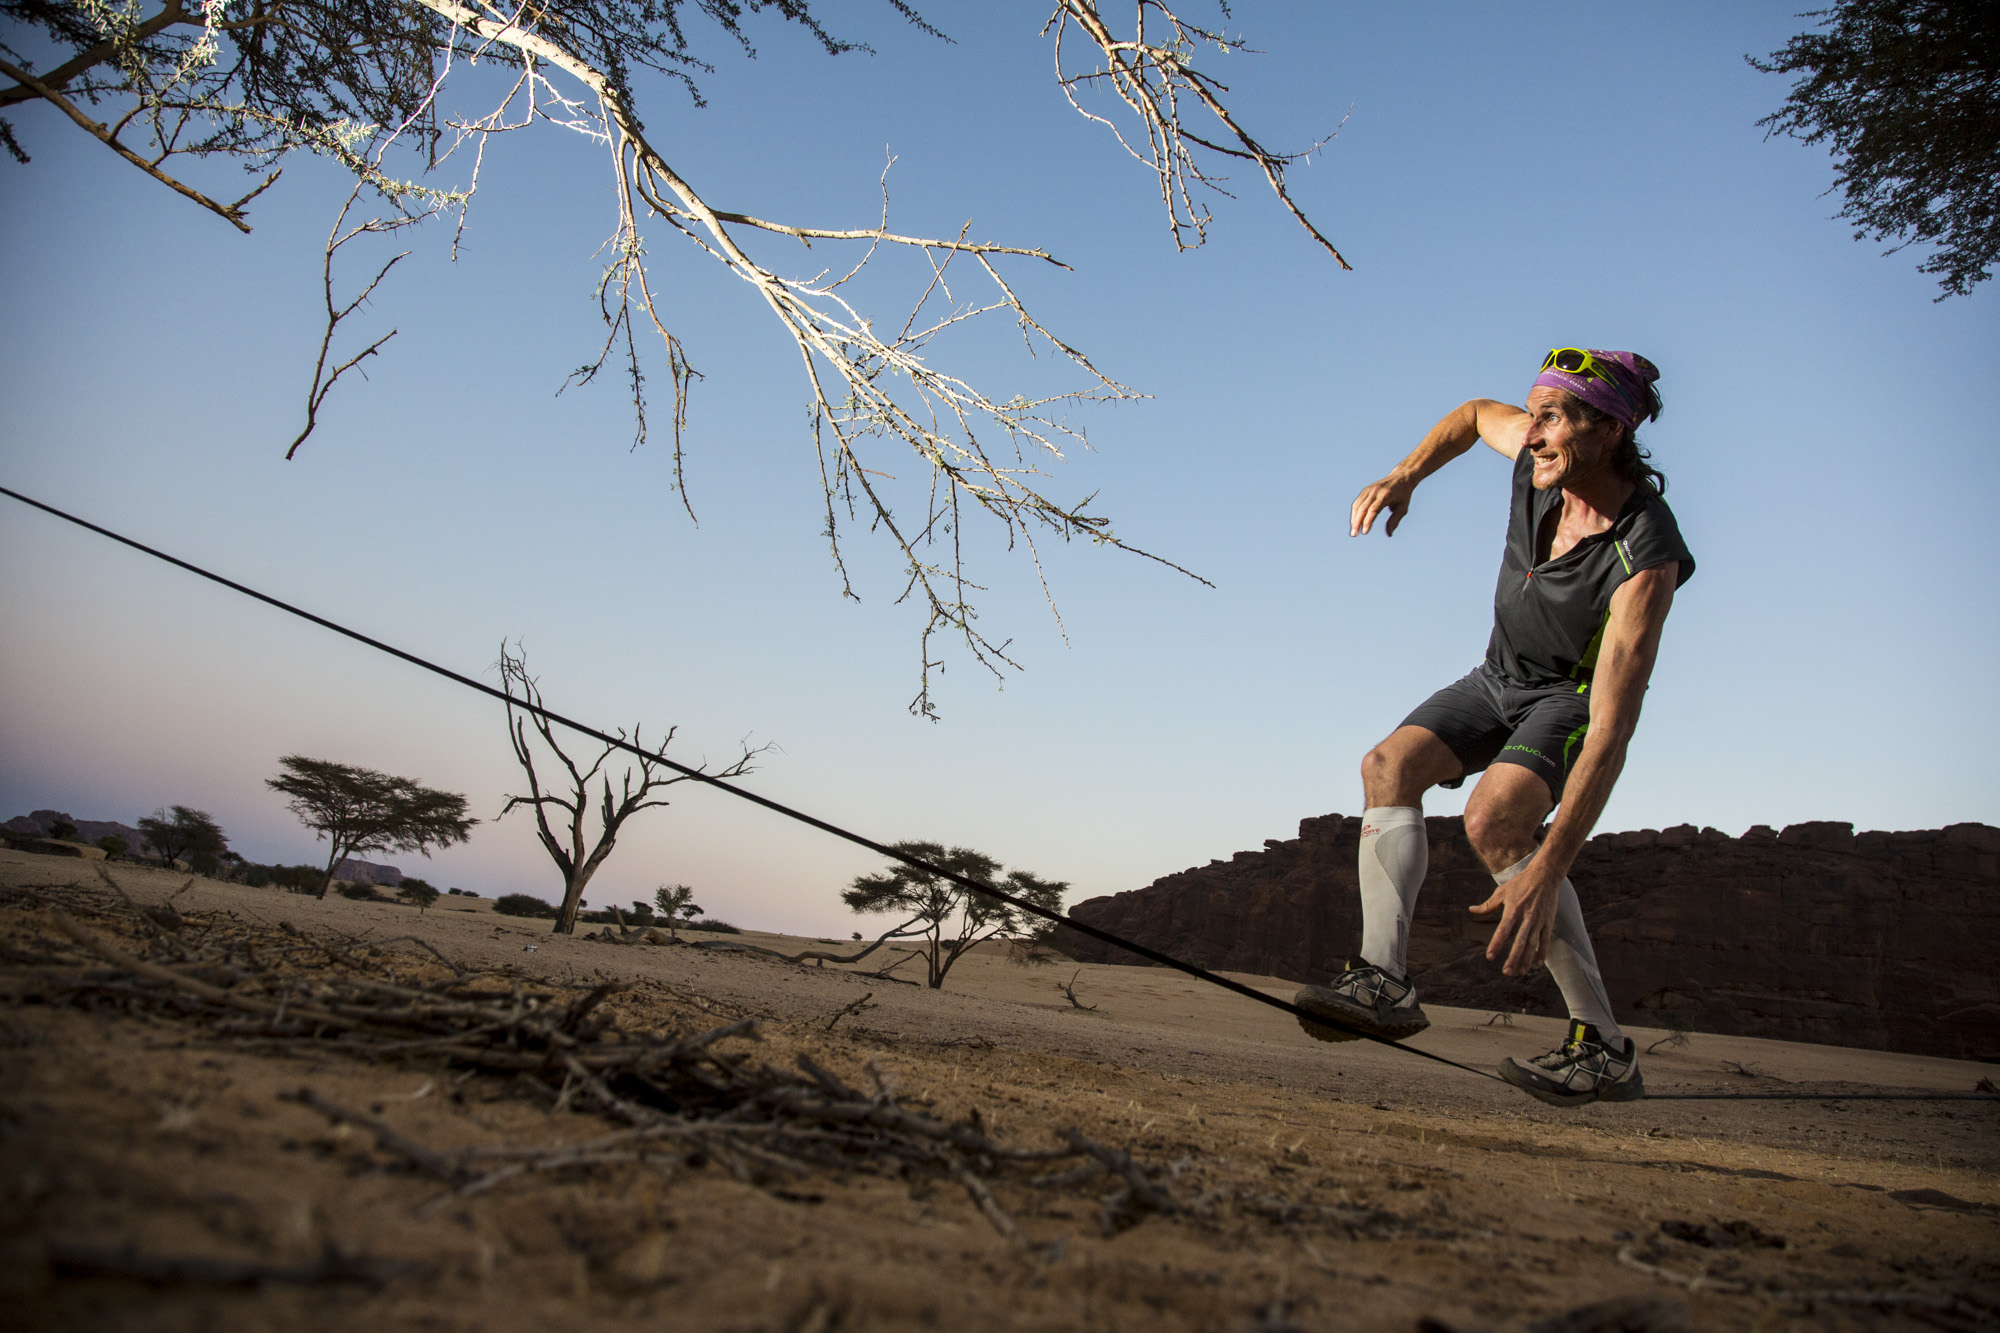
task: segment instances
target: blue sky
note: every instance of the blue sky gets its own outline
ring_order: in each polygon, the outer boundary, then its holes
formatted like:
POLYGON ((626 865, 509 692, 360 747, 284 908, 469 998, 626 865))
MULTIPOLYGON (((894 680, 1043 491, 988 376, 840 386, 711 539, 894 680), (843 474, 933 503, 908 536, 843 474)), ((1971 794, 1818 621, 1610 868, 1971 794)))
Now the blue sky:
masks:
MULTIPOLYGON (((1356 267, 1341 273, 1251 179, 1216 208, 1208 248, 1175 254, 1146 173, 1061 102, 1035 5, 936 6, 946 46, 863 4, 830 20, 877 51, 829 59, 796 32, 753 22, 754 62, 713 41, 704 110, 662 80, 640 84, 651 137, 712 204, 812 226, 868 225, 887 154, 896 227, 1047 247, 1074 271, 1023 261, 1005 271, 1046 324, 1148 400, 1079 410, 1092 444, 1056 468, 1057 495, 1098 493, 1121 536, 1202 573, 1213 590, 1116 551, 1045 549, 1065 644, 1024 561, 983 550, 984 620, 1028 668, 1003 684, 948 651, 936 725, 911 718, 919 626, 884 548, 854 540, 859 604, 842 600, 825 548, 797 356, 747 288, 662 228, 652 234, 654 272, 697 369, 686 465, 698 526, 681 511, 663 436, 636 451, 618 385, 555 393, 599 337, 590 298, 612 198, 601 157, 548 128, 495 146, 456 265, 441 231, 423 237, 365 318, 400 333, 288 463, 317 337, 318 249, 343 191, 333 172, 302 163, 255 206, 250 237, 177 200, 39 108, 12 117, 34 164, 2 167, 0 267, 15 313, 0 329, 0 474, 5 483, 470 673, 520 637, 552 705, 602 725, 679 725, 675 754, 726 758, 741 738, 774 744, 752 785, 877 837, 963 842, 1094 896, 1293 833, 1300 817, 1359 809, 1359 755, 1483 651, 1506 502, 1505 461, 1479 450, 1427 484, 1395 539, 1346 537, 1347 505, 1448 409, 1474 395, 1519 400, 1550 345, 1634 347, 1661 365, 1668 412, 1645 432, 1701 571, 1677 599, 1639 737, 1601 829, 1845 819, 1869 829, 1996 821, 1995 430, 1987 403, 2000 336, 1992 285, 1941 304, 1910 253, 1885 258, 1835 220, 1828 156, 1755 129, 1786 87, 1744 65, 1800 29, 1792 5, 1623 6, 1561 30, 1500 6, 1246 5, 1231 24, 1265 54, 1211 59, 1244 122, 1274 146, 1341 132, 1292 182, 1296 197, 1356 267)), ((473 696, 14 505, 0 511, 0 807, 129 820, 173 801, 208 808, 254 859, 313 860, 316 847, 262 783, 292 750, 382 768, 468 793, 484 823, 466 848, 398 863, 439 883, 554 896, 558 880, 521 816, 490 822, 517 783, 495 708, 473 696)), ((826 932, 857 928, 836 893, 871 857, 712 794, 690 790, 632 830, 589 895, 597 903, 685 880, 711 912, 746 924, 826 932)), ((937 354, 999 395, 1057 382, 998 325, 937 354)), ((890 318, 915 273, 887 266, 868 289, 890 318)), ((763 240, 756 253, 797 273, 825 261, 763 240)))

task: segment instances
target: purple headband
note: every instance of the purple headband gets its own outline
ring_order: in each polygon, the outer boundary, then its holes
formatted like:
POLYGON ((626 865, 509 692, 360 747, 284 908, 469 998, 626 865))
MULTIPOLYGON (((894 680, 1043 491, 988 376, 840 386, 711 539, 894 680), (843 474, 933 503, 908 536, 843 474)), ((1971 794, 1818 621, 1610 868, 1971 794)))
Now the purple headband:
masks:
POLYGON ((1631 352, 1588 349, 1596 369, 1602 369, 1610 378, 1599 378, 1596 374, 1566 372, 1551 366, 1540 373, 1534 382, 1535 387, 1550 387, 1566 391, 1617 419, 1629 428, 1635 428, 1640 420, 1657 416, 1646 388, 1659 378, 1659 370, 1647 358, 1631 352))

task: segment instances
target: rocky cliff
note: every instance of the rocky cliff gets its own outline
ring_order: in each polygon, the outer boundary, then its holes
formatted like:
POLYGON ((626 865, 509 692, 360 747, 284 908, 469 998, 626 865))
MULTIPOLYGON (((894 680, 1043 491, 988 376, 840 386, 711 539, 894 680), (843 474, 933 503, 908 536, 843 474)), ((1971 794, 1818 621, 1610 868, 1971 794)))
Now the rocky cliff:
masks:
MULTIPOLYGON (((1612 998, 1620 1014, 1649 1025, 1684 1024, 1698 1030, 1961 1057, 2000 1058, 2000 828, 1964 823, 1932 831, 1856 834, 1850 824, 1818 821, 1774 831, 1760 825, 1739 838, 1691 826, 1601 835, 1589 841, 1572 871, 1612 998)), ((1077 904, 1076 918, 1211 967, 1320 981, 1358 947, 1360 930, 1356 861, 1360 820, 1335 814, 1301 821, 1299 837, 1161 878, 1149 887, 1077 904)), ((1411 967, 1425 999, 1449 1005, 1560 1015, 1560 998, 1546 974, 1510 980, 1482 955, 1491 926, 1465 910, 1491 893, 1491 884, 1454 818, 1429 818, 1430 868, 1411 934, 1411 967)), ((1065 931, 1064 948, 1083 961, 1141 961, 1123 952, 1065 931)))
POLYGON ((12 818, 0 827, 10 832, 34 836, 46 835, 57 821, 72 823, 78 830, 77 841, 93 844, 100 838, 114 835, 126 839, 130 853, 155 854, 141 831, 135 827, 117 821, 73 820, 66 813, 45 809, 12 818))

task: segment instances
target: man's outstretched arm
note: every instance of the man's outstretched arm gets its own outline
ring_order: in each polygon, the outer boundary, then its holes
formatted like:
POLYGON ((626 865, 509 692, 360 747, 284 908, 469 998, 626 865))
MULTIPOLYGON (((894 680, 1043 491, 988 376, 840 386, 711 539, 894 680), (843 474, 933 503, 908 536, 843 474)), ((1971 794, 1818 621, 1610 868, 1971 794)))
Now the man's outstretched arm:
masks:
POLYGON ((1527 867, 1472 911, 1483 914, 1504 911, 1486 952, 1490 960, 1507 951, 1504 973, 1511 976, 1525 975, 1543 964, 1553 929, 1558 890, 1606 803, 1620 773, 1640 712, 1678 579, 1678 564, 1670 563, 1637 573, 1615 592, 1591 685, 1589 724, 1580 757, 1567 782, 1555 822, 1527 867))
POLYGON ((1354 502, 1351 512, 1350 536, 1369 533, 1377 516, 1385 509, 1390 513, 1384 533, 1392 536, 1409 507, 1411 495, 1420 482, 1481 440, 1512 461, 1524 445, 1530 417, 1523 409, 1494 400, 1482 399, 1467 401, 1433 427, 1420 444, 1388 476, 1364 489, 1354 502))

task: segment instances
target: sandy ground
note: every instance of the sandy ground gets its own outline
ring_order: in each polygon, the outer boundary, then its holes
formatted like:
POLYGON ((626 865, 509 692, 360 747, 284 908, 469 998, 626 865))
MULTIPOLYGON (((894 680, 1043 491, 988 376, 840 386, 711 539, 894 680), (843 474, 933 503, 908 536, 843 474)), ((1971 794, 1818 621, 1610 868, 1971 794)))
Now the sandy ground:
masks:
MULTIPOLYGON (((772 1064, 808 1049, 834 1068, 888 1070, 905 1101, 947 1118, 977 1112, 1002 1136, 1036 1147, 1067 1125, 1174 1169, 1183 1209, 1107 1237, 1088 1193, 1003 1198, 1032 1245, 1009 1247, 950 1183, 825 1176, 776 1192, 698 1166, 615 1168, 537 1178, 456 1203, 278 1093, 302 1086, 375 1112, 418 1141, 442 1145, 581 1140, 605 1126, 435 1066, 257 1054, 171 1019, 37 1004, 27 944, 49 927, 33 889, 119 901, 95 865, 0 851, 0 929, 10 966, 0 1056, 0 1323, 49 1328, 517 1328, 562 1322, 814 1333, 865 1328, 1301 1329, 1968 1328, 2000 1325, 2000 1103, 1861 1099, 1864 1092, 1973 1092, 1992 1065, 1700 1034, 1646 1057, 1647 1101, 1558 1112, 1493 1081, 1366 1043, 1315 1043, 1284 1014, 1158 969, 1068 964, 1024 968, 994 948, 961 959, 942 991, 739 952, 573 939, 449 896, 424 915, 399 905, 312 899, 114 864, 107 874, 129 898, 363 942, 385 958, 415 951, 412 934, 466 966, 505 966, 558 983, 620 978, 697 1003, 689 1020, 757 1015, 772 1064), (132 1246, 135 1254, 303 1263, 329 1251, 419 1261, 423 1270, 384 1286, 157 1284, 67 1272, 48 1255, 58 1245, 132 1246), (1839 1100, 1715 1099, 1716 1094, 1843 1093, 1839 1100), (1624 1299, 1626 1314, 1575 1314, 1583 1306, 1624 1299)), ((1481 1068, 1558 1043, 1555 1021, 1432 1008, 1434 1027, 1413 1044, 1481 1068)), ((814 942, 749 934, 724 938, 795 951, 814 942)), ((1239 978, 1285 996, 1292 982, 1239 978)))

